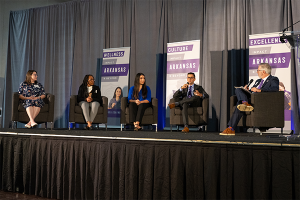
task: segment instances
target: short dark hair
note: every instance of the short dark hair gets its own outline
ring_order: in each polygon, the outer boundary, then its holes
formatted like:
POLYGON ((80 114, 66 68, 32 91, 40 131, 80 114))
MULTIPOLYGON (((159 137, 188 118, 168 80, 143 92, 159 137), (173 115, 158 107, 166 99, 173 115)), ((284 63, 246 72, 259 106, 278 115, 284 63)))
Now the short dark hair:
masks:
POLYGON ((188 75, 190 74, 194 76, 195 79, 195 74, 193 72, 189 72, 188 75))

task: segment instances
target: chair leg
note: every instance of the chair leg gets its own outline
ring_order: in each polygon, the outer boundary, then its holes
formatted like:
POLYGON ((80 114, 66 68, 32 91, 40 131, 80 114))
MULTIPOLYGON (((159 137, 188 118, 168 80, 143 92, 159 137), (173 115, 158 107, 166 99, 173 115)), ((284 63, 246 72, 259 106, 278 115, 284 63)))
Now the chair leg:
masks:
POLYGON ((51 131, 53 128, 53 122, 49 122, 51 123, 51 131))
POLYGON ((120 124, 121 128, 121 130, 122 132, 123 124, 120 124))
POLYGON ((283 126, 281 129, 281 135, 283 135, 283 126))
MULTIPOLYGON (((155 125, 156 129, 156 133, 157 131, 157 124, 153 124, 151 125, 155 125)), ((151 127, 152 129, 152 126, 151 127)))
POLYGON ((107 123, 105 123, 105 126, 107 132, 107 123))
POLYGON ((206 130, 206 126, 204 124, 202 127, 202 131, 205 132, 206 130))
POLYGON ((47 122, 45 122, 45 129, 47 129, 47 122))
POLYGON ((177 125, 177 131, 179 131, 179 125, 177 125))

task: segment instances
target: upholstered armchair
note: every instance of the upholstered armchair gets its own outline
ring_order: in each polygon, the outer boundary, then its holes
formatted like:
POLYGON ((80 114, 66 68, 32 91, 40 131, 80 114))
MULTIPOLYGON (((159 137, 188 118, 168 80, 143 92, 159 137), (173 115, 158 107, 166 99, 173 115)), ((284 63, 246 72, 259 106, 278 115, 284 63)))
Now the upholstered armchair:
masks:
MULTIPOLYGON (((151 100, 152 106, 146 109, 144 115, 140 124, 143 126, 144 125, 155 125, 156 127, 156 133, 157 131, 158 112, 158 102, 157 98, 152 98, 151 100)), ((125 128, 126 124, 130 124, 129 121, 129 116, 128 97, 122 97, 121 100, 121 115, 120 119, 121 127, 121 132, 122 130, 122 129, 123 124, 125 128)))
MULTIPOLYGON (((45 127, 47 128, 47 122, 51 122, 51 129, 52 129, 54 117, 54 108, 55 96, 51 94, 47 93, 46 94, 46 98, 43 99, 45 105, 41 108, 40 112, 35 119, 35 122, 39 124, 41 123, 45 123, 45 127)), ((19 98, 19 93, 14 91, 13 95, 12 104, 12 115, 11 119, 12 123, 12 128, 17 127, 17 122, 26 123, 28 123, 29 119, 29 118, 25 109, 22 105, 19 98)))
MULTIPOLYGON (((77 101, 77 95, 72 95, 70 98, 70 103, 69 122, 69 131, 70 129, 71 123, 78 123, 85 124, 86 122, 84 118, 82 110, 77 101)), ((104 96, 102 96, 103 104, 103 106, 99 106, 97 115, 96 116, 93 122, 93 123, 98 124, 105 124, 105 126, 107 131, 107 122, 108 104, 108 98, 104 96)))
MULTIPOLYGON (((250 104, 254 107, 254 111, 245 112, 245 115, 239 120, 238 126, 249 127, 253 127, 254 132, 256 127, 262 132, 270 128, 281 128, 281 132, 283 131, 284 123, 284 92, 279 91, 277 92, 273 92, 251 93, 251 100, 250 104)), ((235 95, 230 97, 230 116, 232 116, 236 106, 237 102, 237 98, 235 95)))
MULTIPOLYGON (((202 100, 202 107, 189 107, 188 110, 188 125, 195 126, 203 126, 202 129, 204 132, 206 128, 205 126, 208 124, 209 101, 208 97, 202 100)), ((172 132, 172 125, 183 126, 182 110, 178 107, 174 107, 176 108, 170 109, 170 129, 172 132)), ((170 104, 180 100, 181 99, 176 99, 172 98, 171 100, 170 98, 170 104)))

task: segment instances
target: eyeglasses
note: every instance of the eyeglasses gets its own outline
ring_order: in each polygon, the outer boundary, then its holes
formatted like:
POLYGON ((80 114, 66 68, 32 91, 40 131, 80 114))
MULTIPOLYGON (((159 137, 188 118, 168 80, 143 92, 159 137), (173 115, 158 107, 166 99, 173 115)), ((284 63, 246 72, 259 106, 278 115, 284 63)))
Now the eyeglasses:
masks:
POLYGON ((94 81, 94 79, 90 79, 87 81, 94 81))
POLYGON ((260 71, 265 71, 263 70, 257 70, 257 72, 260 71))
POLYGON ((195 77, 186 77, 189 79, 193 79, 195 77))

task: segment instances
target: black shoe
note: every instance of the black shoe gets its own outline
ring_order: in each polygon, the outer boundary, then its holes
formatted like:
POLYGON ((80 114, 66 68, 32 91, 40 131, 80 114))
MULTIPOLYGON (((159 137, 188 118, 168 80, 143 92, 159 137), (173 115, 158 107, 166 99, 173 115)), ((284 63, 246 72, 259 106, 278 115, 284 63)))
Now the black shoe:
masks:
POLYGON ((89 128, 89 130, 91 130, 93 129, 93 126, 91 126, 87 128, 89 128))
POLYGON ((85 130, 89 130, 90 128, 87 126, 84 127, 85 130))

